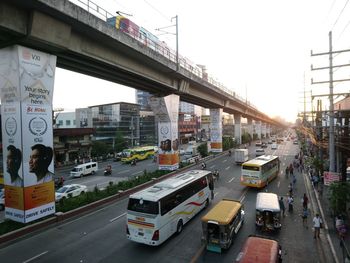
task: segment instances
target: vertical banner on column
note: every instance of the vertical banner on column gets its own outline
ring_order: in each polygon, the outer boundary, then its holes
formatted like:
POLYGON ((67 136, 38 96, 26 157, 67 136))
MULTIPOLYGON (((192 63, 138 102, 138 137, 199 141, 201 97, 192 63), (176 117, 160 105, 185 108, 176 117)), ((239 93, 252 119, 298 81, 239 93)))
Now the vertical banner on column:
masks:
POLYGON ((6 106, 1 108, 4 116, 2 123, 7 128, 3 129, 3 140, 6 144, 4 150, 7 157, 3 164, 7 170, 5 180, 7 185, 5 189, 6 200, 5 217, 17 221, 26 223, 51 214, 55 212, 55 201, 53 175, 54 171, 53 158, 52 102, 56 57, 39 51, 19 46, 15 46, 1 51, 1 53, 11 53, 10 69, 14 80, 9 86, 9 81, 1 81, 2 102, 5 96, 6 106), (13 175, 18 168, 18 179, 13 181, 13 175), (12 101, 9 97, 13 97, 12 101))
POLYGON ((178 148, 179 150, 178 129, 178 116, 179 100, 179 96, 175 95, 170 95, 164 98, 160 97, 150 97, 149 102, 156 117, 158 121, 158 141, 159 143, 158 158, 159 170, 174 170, 178 169, 179 165, 179 155, 178 148))
POLYGON ((3 163, 5 194, 5 218, 20 222, 24 222, 25 215, 24 206, 22 159, 22 140, 21 135, 22 127, 20 113, 20 105, 19 72, 18 58, 17 51, 17 47, 13 46, 5 49, 0 50, 0 78, 1 100, 2 141, 3 145, 3 163))
POLYGON ((211 151, 214 152, 222 152, 222 114, 223 110, 221 109, 210 109, 210 116, 211 120, 210 129, 211 147, 211 151))

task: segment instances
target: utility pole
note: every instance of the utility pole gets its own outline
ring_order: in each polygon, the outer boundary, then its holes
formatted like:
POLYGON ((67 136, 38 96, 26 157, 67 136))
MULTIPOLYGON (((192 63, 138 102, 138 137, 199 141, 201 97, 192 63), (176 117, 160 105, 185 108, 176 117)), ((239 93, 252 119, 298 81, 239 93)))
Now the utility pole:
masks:
POLYGON ((338 82, 349 81, 350 79, 346 79, 334 80, 333 77, 333 69, 348 66, 350 66, 350 64, 345 64, 334 66, 333 63, 333 54, 347 52, 349 52, 350 50, 345 50, 333 51, 332 46, 332 33, 330 30, 329 35, 329 51, 323 53, 313 54, 311 50, 311 56, 329 55, 329 67, 324 67, 314 68, 311 64, 311 70, 320 70, 329 69, 329 81, 321 81, 315 82, 311 78, 311 84, 320 84, 329 83, 329 104, 330 102, 329 109, 329 122, 330 120, 329 127, 329 170, 331 172, 335 172, 335 149, 334 126, 334 107, 333 96, 336 94, 333 94, 333 83, 338 82))
POLYGON ((330 164, 329 171, 331 172, 335 172, 335 146, 334 141, 335 143, 334 134, 334 114, 333 93, 333 64, 332 43, 332 31, 330 31, 329 34, 329 65, 330 63, 329 70, 329 99, 330 103, 329 107, 330 111, 329 114, 330 118, 329 139, 329 152, 330 164))

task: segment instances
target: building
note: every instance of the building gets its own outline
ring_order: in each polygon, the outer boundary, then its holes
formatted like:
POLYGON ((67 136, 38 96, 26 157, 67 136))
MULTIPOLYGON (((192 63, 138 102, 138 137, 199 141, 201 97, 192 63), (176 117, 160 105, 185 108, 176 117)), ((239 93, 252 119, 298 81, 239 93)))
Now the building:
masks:
POLYGON ((114 145, 114 140, 116 136, 117 132, 120 132, 125 140, 128 147, 132 147, 140 145, 140 105, 131 103, 121 102, 113 103, 91 106, 88 107, 91 109, 92 115, 92 125, 95 129, 95 140, 103 141, 111 145, 114 145))
POLYGON ((74 112, 57 112, 54 117, 54 128, 76 128, 76 113, 74 112))
POLYGON ((148 102, 149 97, 150 97, 153 95, 148 92, 140 90, 135 90, 136 100, 136 102, 139 106, 140 104, 140 110, 145 111, 152 111, 150 104, 148 102))

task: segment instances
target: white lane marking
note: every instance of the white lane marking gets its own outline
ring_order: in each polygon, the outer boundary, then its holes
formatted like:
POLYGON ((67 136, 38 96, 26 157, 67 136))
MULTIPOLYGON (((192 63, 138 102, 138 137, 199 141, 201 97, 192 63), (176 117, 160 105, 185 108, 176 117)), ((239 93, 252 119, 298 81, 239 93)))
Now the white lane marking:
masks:
POLYGON ((209 167, 211 169, 215 167, 215 165, 213 165, 209 167))
POLYGON ((47 253, 49 252, 47 251, 44 252, 33 257, 25 261, 23 261, 23 263, 27 263, 36 259, 42 256, 47 253))
POLYGON ((126 213, 124 213, 116 217, 109 220, 109 222, 112 222, 126 215, 126 213))
POLYGON ((228 160, 226 159, 221 162, 224 163, 228 160))
POLYGON ((227 182, 230 183, 235 179, 235 178, 234 177, 227 182))
POLYGON ((131 175, 136 175, 144 172, 142 171, 138 171, 140 172, 136 172, 131 175))
POLYGON ((280 185, 280 181, 279 180, 277 186, 279 189, 280 185))
POLYGON ((214 192, 214 198, 218 193, 217 191, 215 194, 214 192))
POLYGON ((245 188, 245 189, 242 195, 239 200, 240 200, 240 201, 242 204, 246 196, 248 189, 249 188, 245 188))
POLYGON ((117 173, 119 174, 126 173, 130 171, 131 170, 125 170, 123 171, 117 173))
POLYGON ((224 169, 226 170, 230 169, 230 166, 229 166, 224 169))

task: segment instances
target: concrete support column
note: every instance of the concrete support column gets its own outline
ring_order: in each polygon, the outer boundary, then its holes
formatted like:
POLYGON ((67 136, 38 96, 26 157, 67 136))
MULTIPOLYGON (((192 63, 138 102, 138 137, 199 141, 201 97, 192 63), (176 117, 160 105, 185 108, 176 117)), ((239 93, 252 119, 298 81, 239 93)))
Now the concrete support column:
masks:
POLYGON ((261 124, 261 133, 263 138, 266 139, 266 136, 267 124, 263 122, 261 124))
POLYGON ((261 140, 262 129, 262 125, 261 121, 255 121, 255 131, 259 140, 261 140))
POLYGON ((251 118, 247 118, 247 128, 249 135, 250 133, 251 139, 253 139, 253 135, 254 131, 253 133, 254 128, 253 126, 253 122, 251 118))
POLYGON ((266 136, 269 138, 270 138, 271 132, 271 125, 269 124, 267 124, 266 136))
POLYGON ((222 152, 222 117, 223 109, 219 108, 221 109, 210 109, 210 120, 211 118, 210 126, 210 140, 211 138, 210 144, 211 148, 210 151, 215 152, 222 152))
POLYGON ((149 103, 156 117, 157 122, 158 126, 158 142, 159 148, 157 161, 158 159, 159 170, 174 170, 178 169, 179 165, 179 149, 178 126, 179 104, 179 95, 172 94, 165 97, 149 97, 149 103))
POLYGON ((241 120, 241 114, 234 114, 234 132, 235 140, 239 146, 242 142, 242 137, 241 120))

